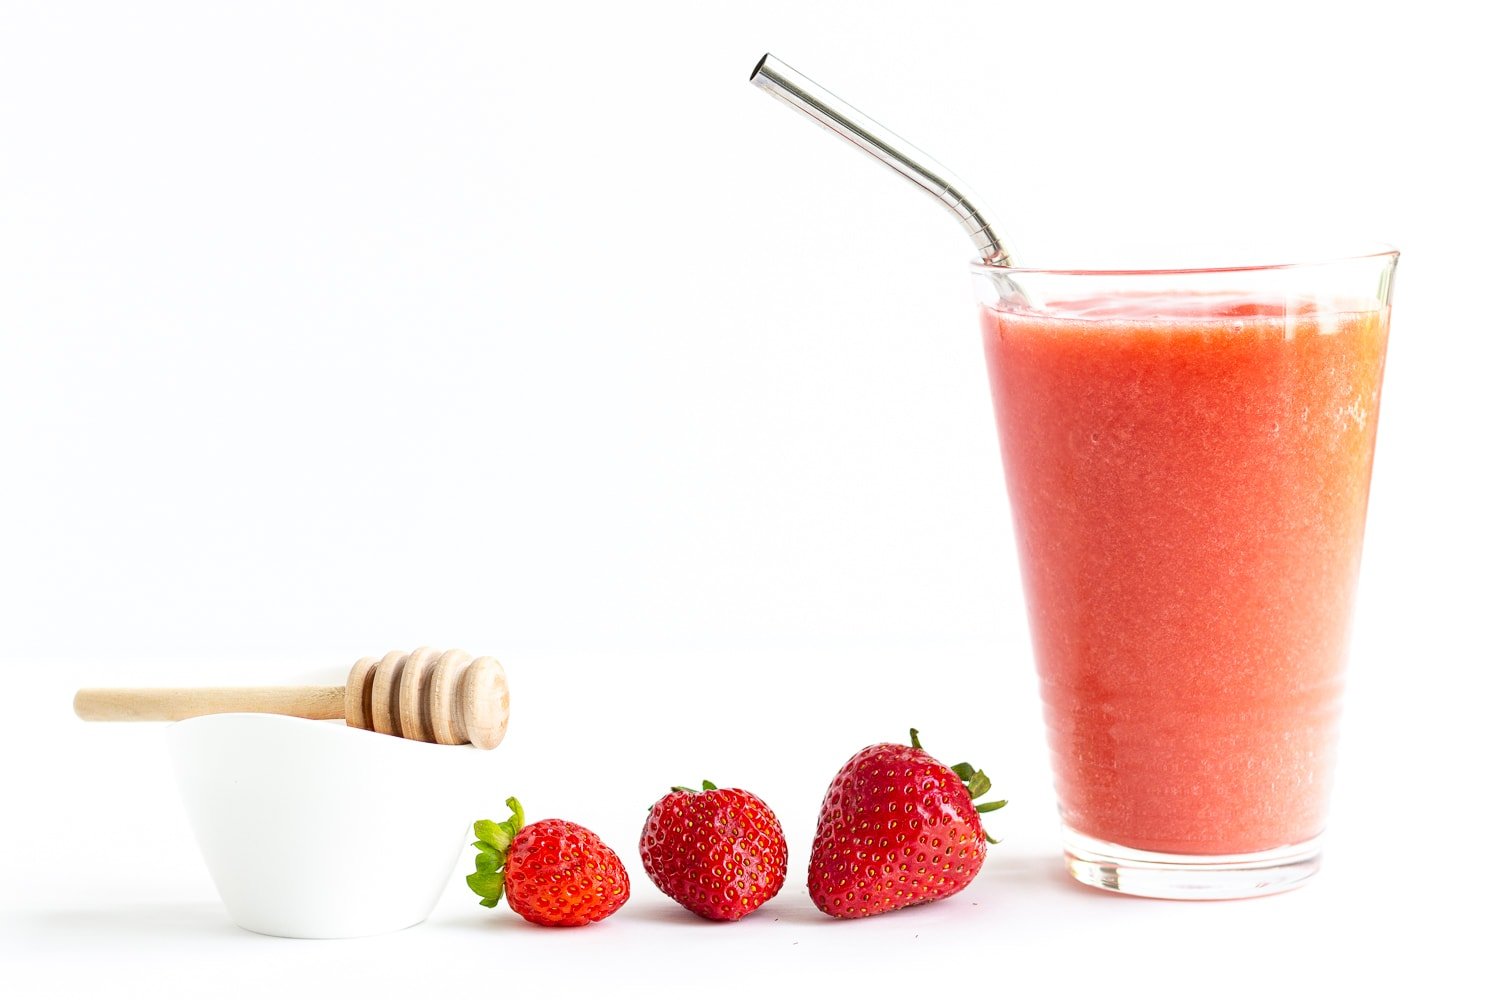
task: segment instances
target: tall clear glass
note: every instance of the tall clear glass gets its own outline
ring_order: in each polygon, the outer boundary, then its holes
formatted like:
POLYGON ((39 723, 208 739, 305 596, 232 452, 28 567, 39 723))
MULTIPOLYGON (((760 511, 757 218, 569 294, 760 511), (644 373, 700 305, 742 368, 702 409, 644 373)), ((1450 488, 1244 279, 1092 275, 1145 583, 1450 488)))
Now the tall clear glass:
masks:
POLYGON ((1349 623, 1360 559, 1397 252, 1383 247, 1366 255, 1310 263, 1181 270, 1038 270, 974 265, 984 338, 1070 870, 1083 883, 1130 894, 1174 898, 1235 898, 1290 889, 1316 872, 1330 789, 1349 623))

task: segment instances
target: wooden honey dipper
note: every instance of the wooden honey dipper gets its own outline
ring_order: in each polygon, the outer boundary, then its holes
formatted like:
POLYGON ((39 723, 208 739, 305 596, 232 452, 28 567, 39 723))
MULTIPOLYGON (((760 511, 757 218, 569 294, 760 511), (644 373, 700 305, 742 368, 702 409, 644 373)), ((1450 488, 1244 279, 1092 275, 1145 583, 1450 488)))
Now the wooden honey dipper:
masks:
POLYGON ((110 689, 84 689, 77 692, 73 705, 78 718, 90 721, 173 721, 205 715, 235 712, 280 714, 315 720, 344 719, 349 726, 421 741, 449 745, 469 743, 490 750, 503 740, 509 718, 509 692, 504 668, 492 657, 474 658, 460 650, 441 651, 423 646, 410 653, 395 650, 382 657, 367 657, 354 664, 344 686, 308 687, 110 689))

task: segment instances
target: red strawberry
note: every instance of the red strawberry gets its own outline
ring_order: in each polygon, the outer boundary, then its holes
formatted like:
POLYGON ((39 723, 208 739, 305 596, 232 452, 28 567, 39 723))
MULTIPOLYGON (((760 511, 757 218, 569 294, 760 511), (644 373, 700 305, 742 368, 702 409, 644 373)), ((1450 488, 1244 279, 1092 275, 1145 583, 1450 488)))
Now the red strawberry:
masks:
POLYGON ((990 790, 990 779, 964 762, 950 769, 923 751, 913 728, 910 746, 888 743, 869 746, 852 757, 834 777, 823 802, 809 866, 808 889, 817 908, 836 917, 863 917, 951 896, 970 884, 985 859, 987 838, 978 814, 1005 806, 1004 800, 977 805, 972 801, 990 790))
POLYGON ((531 922, 545 926, 579 926, 606 918, 620 908, 629 897, 629 878, 618 856, 591 831, 573 822, 551 818, 527 825, 517 798, 505 800, 513 815, 504 823, 482 820, 475 822, 476 871, 467 877, 468 886, 481 897, 481 905, 493 908, 504 895, 513 911, 531 922))
POLYGON ((743 789, 721 789, 704 780, 702 792, 678 786, 654 804, 644 827, 639 846, 646 873, 660 890, 695 914, 714 920, 737 920, 775 896, 784 883, 787 866, 787 844, 779 821, 763 800, 743 789))

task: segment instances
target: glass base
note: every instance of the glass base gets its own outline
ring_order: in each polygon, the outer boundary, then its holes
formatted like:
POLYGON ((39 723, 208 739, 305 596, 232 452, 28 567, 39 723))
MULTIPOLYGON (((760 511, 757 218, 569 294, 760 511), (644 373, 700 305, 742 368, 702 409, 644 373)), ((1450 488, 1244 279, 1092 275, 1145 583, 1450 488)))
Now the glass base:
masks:
POLYGON ((1319 839, 1255 853, 1228 855, 1184 855, 1142 851, 1094 839, 1063 827, 1065 860, 1073 878, 1089 886, 1129 895, 1174 900, 1223 900, 1268 895, 1298 887, 1317 872, 1320 862, 1321 847, 1319 839))

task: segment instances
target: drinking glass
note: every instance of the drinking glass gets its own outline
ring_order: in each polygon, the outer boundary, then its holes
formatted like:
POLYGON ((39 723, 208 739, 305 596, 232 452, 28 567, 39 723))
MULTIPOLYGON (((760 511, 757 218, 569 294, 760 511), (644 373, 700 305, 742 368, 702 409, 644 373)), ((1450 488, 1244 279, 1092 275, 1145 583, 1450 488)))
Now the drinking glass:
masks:
POLYGON ((1232 898, 1288 890, 1316 872, 1329 795, 1351 607, 1354 601, 1376 432, 1396 250, 1381 248, 1353 256, 1302 263, 1162 270, 1045 270, 974 265, 985 347, 1070 871, 1080 882, 1121 893, 1170 898, 1232 898))

